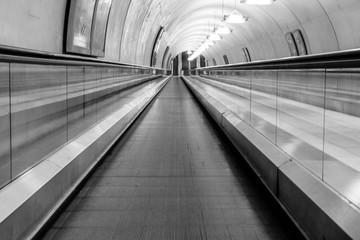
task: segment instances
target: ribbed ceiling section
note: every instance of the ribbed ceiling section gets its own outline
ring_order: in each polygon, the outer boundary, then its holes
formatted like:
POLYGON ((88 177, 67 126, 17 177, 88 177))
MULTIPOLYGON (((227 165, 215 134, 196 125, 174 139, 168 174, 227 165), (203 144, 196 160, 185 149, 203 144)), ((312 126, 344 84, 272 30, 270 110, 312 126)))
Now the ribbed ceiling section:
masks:
POLYGON ((122 38, 121 61, 140 64, 149 65, 153 45, 160 27, 164 27, 165 32, 161 40, 158 54, 162 57, 167 46, 171 47, 167 55, 175 56, 183 51, 196 50, 214 28, 224 24, 221 20, 224 14, 229 14, 234 10, 249 18, 247 22, 242 24, 225 24, 234 30, 231 34, 223 36, 223 39, 202 54, 207 58, 218 58, 227 53, 230 62, 243 62, 241 48, 247 47, 253 59, 257 60, 287 57, 291 55, 285 37, 286 33, 300 30, 303 34, 309 53, 319 53, 349 49, 359 47, 359 42, 355 40, 360 37, 348 24, 360 20, 359 14, 360 2, 355 0, 338 1, 334 0, 278 0, 272 5, 251 5, 241 4, 239 0, 132 0, 128 9, 122 38))

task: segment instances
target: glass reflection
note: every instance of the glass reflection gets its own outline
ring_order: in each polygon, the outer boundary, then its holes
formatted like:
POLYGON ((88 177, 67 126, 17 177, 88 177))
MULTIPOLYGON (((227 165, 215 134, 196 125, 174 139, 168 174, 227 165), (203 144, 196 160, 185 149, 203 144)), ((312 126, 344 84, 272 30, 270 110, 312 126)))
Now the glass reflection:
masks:
POLYGON ((154 81, 139 85, 140 82, 148 81, 153 69, 138 69, 131 67, 95 67, 73 66, 59 66, 32 64, 7 63, 0 63, 0 188, 44 159, 59 148, 79 135, 89 128, 126 104, 132 99, 147 91, 154 81))
POLYGON ((252 76, 251 85, 251 120, 250 118, 251 126, 253 127, 258 131, 273 142, 277 141, 276 140, 276 99, 277 77, 277 71, 254 71, 252 76))
POLYGON ((85 129, 87 129, 92 126, 96 124, 97 118, 96 114, 97 112, 97 107, 96 103, 97 99, 97 68, 95 67, 85 67, 84 78, 84 117, 82 122, 84 130, 85 129))
POLYGON ((113 110, 112 105, 112 101, 114 80, 112 71, 108 68, 99 68, 97 69, 98 79, 98 87, 97 108, 97 121, 101 120, 110 114, 113 110))
POLYGON ((318 176, 322 177, 323 151, 323 132, 324 112, 323 108, 324 104, 325 70, 313 71, 293 71, 279 71, 278 76, 278 97, 277 112, 278 116, 277 127, 277 145, 287 153, 318 176))
POLYGON ((258 70, 248 71, 244 70, 230 71, 200 71, 201 78, 197 76, 191 77, 202 82, 201 86, 206 93, 211 95, 246 122, 248 109, 246 105, 247 98, 246 91, 251 88, 249 99, 251 104, 251 126, 266 137, 271 140, 281 149, 299 163, 308 169, 334 189, 360 208, 360 139, 360 69, 303 69, 301 70, 258 70), (225 87, 219 83, 229 84, 232 88, 225 87), (215 80, 219 84, 212 84, 215 80))
POLYGON ((68 66, 67 69, 67 74, 68 80, 67 78, 68 106, 68 141, 74 138, 81 133, 86 129, 86 124, 82 124, 85 122, 84 99, 84 83, 85 67, 78 67, 68 66))
POLYGON ((67 142, 67 118, 66 87, 66 68, 59 66, 48 66, 24 64, 10 64, 11 78, 11 129, 12 151, 12 174, 14 178, 24 171, 38 162, 43 158, 62 145, 67 142))
POLYGON ((251 91, 252 71, 239 71, 241 72, 236 72, 235 76, 234 76, 237 81, 237 86, 239 86, 241 90, 240 93, 244 100, 241 108, 243 109, 243 113, 241 117, 244 121, 250 124, 251 120, 251 91))
POLYGON ((358 69, 352 70, 338 69, 331 71, 327 71, 326 78, 325 126, 324 149, 324 170, 323 179, 330 185, 360 208, 360 190, 359 186, 360 180, 360 118, 360 72, 358 69))
POLYGON ((0 63, 0 137, 0 187, 10 181, 11 175, 11 171, 10 166, 11 168, 10 157, 10 106, 9 95, 10 97, 9 88, 9 64, 5 63, 0 63))

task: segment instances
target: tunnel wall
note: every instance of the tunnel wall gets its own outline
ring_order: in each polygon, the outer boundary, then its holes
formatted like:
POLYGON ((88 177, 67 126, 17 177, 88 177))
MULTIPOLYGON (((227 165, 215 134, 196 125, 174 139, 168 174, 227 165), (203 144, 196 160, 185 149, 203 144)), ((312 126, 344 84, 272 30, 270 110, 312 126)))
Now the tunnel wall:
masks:
POLYGON ((30 1, 26 0, 2 0, 0 3, 0 44, 10 46, 23 48, 56 53, 62 53, 63 47, 63 39, 64 23, 66 8, 66 0, 34 0, 30 1))
MULTIPOLYGON (((290 53, 285 37, 286 33, 294 31, 298 29, 302 31, 306 45, 310 54, 352 49, 360 47, 360 31, 356 24, 359 20, 360 2, 355 0, 343 1, 334 0, 306 1, 288 0, 286 1, 276 1, 274 5, 261 7, 243 5, 239 8, 243 14, 249 17, 249 21, 241 25, 231 25, 234 31, 203 54, 207 60, 215 59, 218 64, 225 64, 222 56, 226 54, 230 63, 238 63, 244 61, 241 49, 247 47, 253 60, 261 60, 288 57, 290 53)), ((183 4, 179 1, 171 0, 164 2, 157 0, 127 1, 114 1, 111 9, 107 33, 105 59, 108 60, 148 66, 150 62, 151 54, 156 34, 162 25, 166 30, 158 52, 159 60, 163 57, 166 47, 170 45, 169 55, 175 56, 189 49, 193 40, 189 42, 186 38, 195 38, 189 31, 196 30, 198 34, 202 31, 195 28, 196 20, 203 18, 213 18, 214 9, 220 9, 217 13, 218 19, 221 6, 218 2, 210 1, 205 3, 194 1, 188 4, 183 4), (200 11, 209 11, 208 16, 200 11)), ((0 4, 0 44, 4 45, 55 53, 64 53, 63 46, 67 0, 35 0, 31 1, 21 0, 2 0, 0 4)), ((233 9, 233 5, 225 2, 225 12, 229 13, 233 9)))
POLYGON ((226 36, 226 41, 219 42, 218 48, 212 48, 204 54, 207 59, 215 58, 218 63, 223 63, 222 55, 227 53, 230 63, 244 62, 241 50, 242 47, 247 47, 253 60, 259 60, 281 58, 290 56, 289 48, 285 39, 285 34, 298 29, 302 31, 309 53, 313 54, 360 48, 360 36, 358 28, 354 27, 354 24, 359 21, 360 2, 356 1, 338 1, 334 0, 324 1, 303 1, 290 0, 286 1, 277 1, 273 6, 263 7, 247 6, 244 11, 250 18, 248 23, 242 25, 234 30, 231 36, 226 36))
POLYGON ((131 61, 127 59, 121 59, 121 42, 124 31, 124 27, 129 5, 131 1, 129 0, 123 0, 119 1, 112 1, 112 9, 110 13, 108 24, 108 28, 105 46, 105 57, 107 60, 123 62, 124 64, 131 61))

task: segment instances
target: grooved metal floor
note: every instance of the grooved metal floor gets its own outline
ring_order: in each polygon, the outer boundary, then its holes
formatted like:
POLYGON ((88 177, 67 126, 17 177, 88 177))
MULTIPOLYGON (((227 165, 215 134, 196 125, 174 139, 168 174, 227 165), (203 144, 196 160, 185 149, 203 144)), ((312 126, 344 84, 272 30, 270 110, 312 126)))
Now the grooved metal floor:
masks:
POLYGON ((45 235, 44 239, 198 239, 206 240, 215 239, 299 239, 298 232, 294 230, 278 212, 268 194, 255 178, 248 167, 243 164, 239 155, 209 119, 190 93, 180 78, 173 78, 156 99, 145 111, 124 136, 96 171, 76 197, 45 235))

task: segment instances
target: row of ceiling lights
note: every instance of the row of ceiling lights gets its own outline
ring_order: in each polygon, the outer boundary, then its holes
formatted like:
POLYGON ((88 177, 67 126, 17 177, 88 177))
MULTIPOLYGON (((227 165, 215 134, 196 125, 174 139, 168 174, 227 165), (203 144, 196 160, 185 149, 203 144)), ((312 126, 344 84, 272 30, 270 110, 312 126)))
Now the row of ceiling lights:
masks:
MULTIPOLYGON (((233 30, 228 27, 226 27, 224 23, 219 27, 218 28, 214 28, 210 35, 208 35, 205 41, 201 44, 197 50, 193 52, 190 49, 187 53, 191 56, 187 59, 190 61, 194 60, 197 57, 204 51, 209 48, 216 43, 214 42, 222 39, 221 35, 223 35, 230 34, 233 30)), ((237 10, 233 10, 230 15, 224 15, 223 19, 220 20, 223 22, 237 24, 245 23, 248 19, 249 18, 240 14, 237 10)), ((240 2, 244 4, 253 5, 267 5, 274 4, 272 3, 276 0, 241 0, 240 2)))

